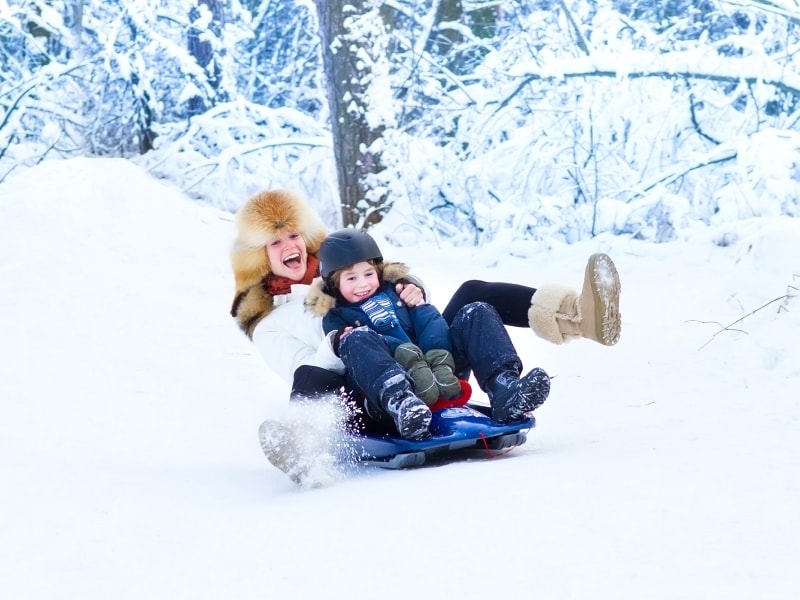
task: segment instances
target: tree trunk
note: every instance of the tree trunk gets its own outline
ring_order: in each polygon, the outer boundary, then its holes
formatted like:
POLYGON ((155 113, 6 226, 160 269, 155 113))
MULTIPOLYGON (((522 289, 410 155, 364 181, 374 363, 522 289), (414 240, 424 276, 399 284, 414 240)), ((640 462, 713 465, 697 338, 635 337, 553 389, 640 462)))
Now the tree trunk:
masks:
POLYGON ((69 46, 71 50, 71 58, 78 60, 83 57, 82 35, 83 29, 83 16, 84 0, 72 0, 66 7, 67 14, 65 19, 70 31, 70 37, 69 46))
MULTIPOLYGON (((201 114, 216 103, 221 75, 221 69, 215 57, 215 50, 211 41, 202 38, 204 31, 192 25, 187 33, 187 42, 188 50, 199 66, 203 68, 206 74, 206 81, 200 83, 207 83, 211 90, 211 94, 207 99, 196 95, 188 101, 188 108, 190 115, 201 114)), ((221 34, 223 17, 223 6, 221 0, 198 0, 198 5, 206 6, 212 15, 212 19, 208 29, 218 38, 221 34)), ((195 21, 200 15, 198 8, 192 8, 189 15, 190 21, 195 21)))
POLYGON ((425 48, 426 51, 437 56, 446 56, 451 50, 454 47, 463 41, 463 36, 456 29, 449 27, 442 29, 440 24, 445 23, 460 22, 463 18, 463 7, 460 0, 441 0, 437 9, 434 26, 425 48))
POLYGON ((383 127, 371 128, 366 119, 368 109, 365 92, 371 73, 369 62, 355 55, 360 51, 370 52, 369 40, 349 40, 345 20, 349 15, 365 13, 365 0, 315 0, 318 18, 324 69, 326 74, 326 86, 341 206, 343 226, 357 225, 367 227, 381 220, 386 201, 386 195, 374 196, 367 182, 367 175, 378 173, 383 169, 379 155, 370 151, 371 144, 382 136, 383 127), (345 10, 345 6, 354 7, 355 13, 351 9, 345 10))

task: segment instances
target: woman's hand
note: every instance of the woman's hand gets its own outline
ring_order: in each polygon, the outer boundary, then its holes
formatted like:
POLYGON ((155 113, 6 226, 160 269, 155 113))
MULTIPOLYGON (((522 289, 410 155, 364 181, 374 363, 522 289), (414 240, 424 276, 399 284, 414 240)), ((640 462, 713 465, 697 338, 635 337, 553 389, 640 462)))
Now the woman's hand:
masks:
POLYGON ((420 305, 425 304, 425 298, 421 289, 417 286, 411 283, 397 283, 395 288, 401 300, 407 305, 411 307, 415 307, 420 305))

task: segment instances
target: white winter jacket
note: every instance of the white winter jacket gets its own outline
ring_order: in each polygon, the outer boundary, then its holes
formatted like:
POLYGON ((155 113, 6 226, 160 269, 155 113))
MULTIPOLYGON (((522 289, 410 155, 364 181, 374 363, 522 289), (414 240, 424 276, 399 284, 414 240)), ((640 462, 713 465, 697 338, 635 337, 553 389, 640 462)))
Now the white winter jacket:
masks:
POLYGON ((291 286, 291 294, 274 296, 274 309, 258 323, 253 331, 252 339, 267 365, 277 374, 287 382, 292 383, 294 371, 301 365, 313 365, 342 374, 345 370, 343 362, 333 352, 331 342, 334 332, 328 336, 324 335, 321 317, 314 316, 305 310, 304 300, 310 287, 306 285, 296 284, 291 286))

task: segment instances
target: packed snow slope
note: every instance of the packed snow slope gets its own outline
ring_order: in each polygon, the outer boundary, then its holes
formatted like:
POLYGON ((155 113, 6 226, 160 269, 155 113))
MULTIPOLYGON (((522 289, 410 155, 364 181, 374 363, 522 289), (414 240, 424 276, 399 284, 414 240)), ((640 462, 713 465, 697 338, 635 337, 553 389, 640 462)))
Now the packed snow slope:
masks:
POLYGON ((440 309, 464 278, 507 280, 535 286, 547 280, 580 287, 586 256, 597 250, 611 254, 623 281, 621 342, 611 349, 583 341, 554 347, 523 329, 511 331, 527 367, 542 366, 554 376, 551 398, 539 411, 527 444, 504 457, 403 471, 364 470, 316 490, 298 488, 266 462, 257 444, 258 423, 285 410, 287 385, 272 374, 228 315, 233 290, 227 251, 233 232, 230 216, 198 205, 123 159, 77 159, 43 163, 0 184, 0 567, 0 596, 11 599, 199 599, 328 598, 369 599, 526 597, 561 599, 800 598, 800 299, 800 222, 778 218, 735 222, 699 230, 688 239, 658 246, 624 237, 604 237, 568 246, 494 244, 482 248, 454 249, 444 244, 395 247, 380 236, 385 256, 406 261, 427 282, 440 309))

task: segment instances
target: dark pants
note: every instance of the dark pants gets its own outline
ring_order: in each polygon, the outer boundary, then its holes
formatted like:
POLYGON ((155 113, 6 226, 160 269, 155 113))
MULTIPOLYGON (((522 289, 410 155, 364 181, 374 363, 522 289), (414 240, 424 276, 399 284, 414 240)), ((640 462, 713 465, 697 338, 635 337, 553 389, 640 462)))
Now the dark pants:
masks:
POLYGON ((483 302, 474 302, 463 307, 455 314, 450 329, 453 345, 457 376, 462 379, 468 379, 472 371, 481 389, 485 391, 487 381, 501 371, 512 371, 517 375, 521 373, 522 363, 497 311, 493 306, 483 302))
POLYGON ((470 280, 465 282, 459 287, 442 313, 446 321, 451 325, 459 309, 473 302, 484 302, 493 306, 497 311, 503 323, 508 326, 521 327, 529 327, 528 312, 536 289, 516 284, 497 282, 488 282, 477 280, 470 280))
POLYGON ((365 396, 356 385, 351 377, 334 372, 320 367, 308 365, 303 365, 295 369, 290 398, 293 402, 312 401, 323 401, 335 397, 347 408, 347 430, 352 432, 361 431, 369 431, 373 433, 397 433, 393 422, 379 415, 379 420, 372 419, 365 410, 365 396))
POLYGON ((384 336, 370 329, 356 329, 344 337, 339 344, 340 356, 346 368, 346 377, 349 381, 350 386, 363 392, 365 412, 374 420, 388 425, 393 423, 391 416, 387 414, 381 398, 382 392, 388 380, 407 379, 411 388, 411 380, 405 371, 394 358, 384 336))
POLYGON ((312 400, 335 395, 342 397, 352 397, 356 391, 350 386, 345 376, 320 367, 308 365, 302 365, 294 371, 290 400, 312 400))

